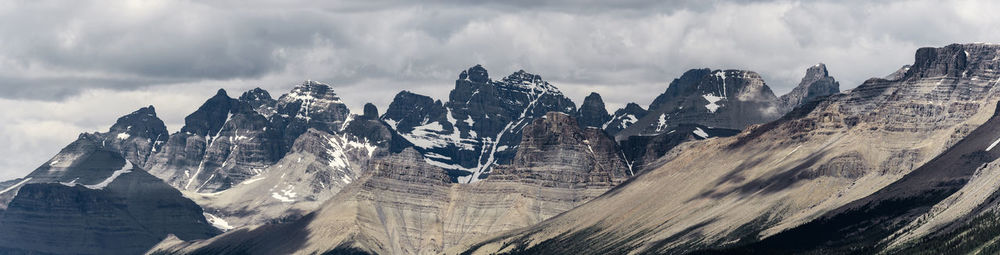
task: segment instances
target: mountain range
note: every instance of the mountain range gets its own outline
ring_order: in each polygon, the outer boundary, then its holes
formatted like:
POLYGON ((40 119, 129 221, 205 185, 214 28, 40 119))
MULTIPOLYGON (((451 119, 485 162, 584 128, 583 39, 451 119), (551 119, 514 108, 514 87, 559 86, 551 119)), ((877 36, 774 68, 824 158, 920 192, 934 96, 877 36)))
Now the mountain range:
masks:
POLYGON ((446 101, 401 90, 382 114, 374 104, 366 104, 361 113, 353 113, 329 84, 305 81, 275 99, 264 89, 251 89, 234 98, 221 89, 189 115, 178 132, 170 133, 151 105, 121 117, 105 132, 85 133, 27 176, 0 183, 0 253, 49 254, 570 254, 903 254, 990 253, 997 250, 997 155, 1000 51, 999 45, 975 43, 918 49, 914 62, 883 78, 872 78, 845 92, 822 63, 809 67, 800 83, 787 94, 777 97, 759 74, 748 70, 691 69, 673 81, 646 107, 632 102, 610 113, 599 93, 589 93, 578 107, 553 84, 523 70, 495 79, 479 64, 459 72, 446 101))

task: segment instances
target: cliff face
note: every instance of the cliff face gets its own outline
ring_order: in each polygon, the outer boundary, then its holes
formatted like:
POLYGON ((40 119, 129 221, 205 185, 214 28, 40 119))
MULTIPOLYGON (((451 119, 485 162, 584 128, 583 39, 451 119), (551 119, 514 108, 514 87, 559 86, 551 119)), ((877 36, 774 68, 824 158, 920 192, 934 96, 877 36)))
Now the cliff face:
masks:
POLYGON ((185 118, 185 126, 168 141, 162 150, 156 153, 144 166, 157 176, 182 190, 211 193, 225 190, 262 173, 265 168, 273 165, 288 153, 297 138, 311 128, 328 133, 336 133, 344 129, 351 113, 328 85, 313 81, 306 81, 278 99, 271 99, 267 92, 259 88, 245 92, 239 99, 230 98, 223 89, 208 100, 196 111, 185 118))
POLYGON ((138 164, 165 139, 165 129, 150 106, 120 118, 106 133, 85 133, 43 165, 17 182, 7 186, 0 192, 1 204, 5 209, 0 216, 0 253, 15 253, 135 254, 144 252, 169 234, 173 234, 183 240, 204 239, 220 233, 203 217, 201 208, 172 187, 141 169, 138 164))
POLYGON ((648 113, 629 127, 617 133, 616 137, 620 140, 634 135, 655 135, 663 133, 681 124, 696 124, 714 127, 741 130, 750 125, 762 123, 776 119, 781 116, 777 108, 777 98, 757 73, 751 71, 729 70, 691 69, 673 81, 664 93, 655 98, 648 108, 648 113))
MULTIPOLYGON (((348 134, 336 135, 310 128, 296 140, 289 153, 273 165, 263 169, 261 173, 226 190, 212 193, 187 192, 186 195, 203 207, 208 215, 217 221, 217 226, 226 230, 246 226, 293 221, 316 209, 347 186, 369 172, 372 159, 383 157, 388 152, 382 144, 348 134)), ((382 126, 383 131, 388 129, 382 126)))
POLYGON ((820 63, 807 69, 806 74, 798 85, 792 91, 785 95, 782 95, 779 99, 778 106, 779 112, 783 114, 789 112, 794 108, 808 102, 816 99, 834 94, 839 93, 839 84, 834 78, 830 76, 825 64, 820 63))
POLYGON ((623 108, 619 109, 614 112, 609 121, 605 123, 602 127, 607 133, 618 138, 618 133, 636 123, 647 115, 648 111, 635 103, 629 103, 623 108))
POLYGON ((740 130, 717 128, 711 128, 704 126, 692 124, 681 124, 674 128, 661 134, 650 136, 632 136, 618 142, 622 151, 621 154, 626 161, 629 168, 633 173, 638 174, 651 168, 655 168, 662 164, 659 159, 669 152, 673 150, 678 146, 685 142, 720 137, 727 137, 739 134, 740 130))
POLYGON ((849 92, 805 104, 777 121, 751 127, 737 136, 683 144, 665 155, 666 164, 642 174, 605 195, 547 221, 514 233, 486 239, 468 246, 471 253, 518 251, 529 253, 568 253, 601 254, 626 252, 681 253, 705 249, 712 250, 729 249, 734 253, 876 252, 894 243, 903 243, 939 227, 941 222, 950 222, 966 208, 975 207, 979 196, 965 196, 955 190, 988 186, 988 171, 979 169, 992 164, 992 152, 985 153, 994 134, 975 130, 993 116, 1000 92, 995 83, 1000 77, 995 70, 1000 46, 985 44, 957 44, 939 48, 918 49, 914 63, 901 78, 893 80, 873 78, 849 92), (879 207, 868 207, 855 201, 893 201, 891 210, 879 207), (967 136, 982 137, 981 142, 967 143, 961 140, 967 136), (846 235, 861 242, 843 242, 846 235), (870 217, 857 214, 858 210, 871 213, 870 217), (979 185, 969 187, 963 180, 979 185))
POLYGON ((586 202, 624 181, 629 175, 613 140, 601 130, 593 128, 581 129, 575 118, 563 113, 549 113, 524 128, 521 145, 511 165, 499 165, 489 179, 470 184, 453 184, 444 170, 427 163, 417 151, 411 148, 374 161, 370 174, 347 186, 315 213, 297 221, 266 228, 233 232, 202 242, 183 244, 162 243, 158 250, 181 253, 200 252, 310 253, 330 251, 346 247, 379 254, 437 254, 447 248, 475 238, 535 224, 586 202), (311 234, 286 242, 297 244, 277 246, 258 243, 254 240, 268 240, 289 232, 311 234))
POLYGON ((212 192, 226 189, 256 174, 261 170, 274 162, 279 155, 274 149, 281 144, 281 138, 266 130, 269 124, 267 119, 254 110, 249 103, 228 97, 224 90, 220 90, 217 94, 208 100, 197 110, 185 118, 185 126, 171 137, 160 151, 155 154, 143 166, 153 174, 181 190, 188 190, 212 192))
POLYGON ((591 127, 603 128, 605 124, 611 121, 612 116, 608 112, 601 96, 595 92, 591 92, 584 100, 576 114, 576 116, 582 128, 591 127))
POLYGON ((563 95, 556 87, 545 81, 539 75, 531 74, 521 70, 499 80, 492 80, 483 66, 476 65, 461 73, 446 103, 405 91, 398 94, 382 117, 408 144, 412 144, 426 158, 427 162, 447 170, 454 181, 464 183, 476 182, 487 177, 496 164, 508 164, 516 152, 522 129, 533 120, 551 111, 570 113, 576 113, 575 104, 563 95))

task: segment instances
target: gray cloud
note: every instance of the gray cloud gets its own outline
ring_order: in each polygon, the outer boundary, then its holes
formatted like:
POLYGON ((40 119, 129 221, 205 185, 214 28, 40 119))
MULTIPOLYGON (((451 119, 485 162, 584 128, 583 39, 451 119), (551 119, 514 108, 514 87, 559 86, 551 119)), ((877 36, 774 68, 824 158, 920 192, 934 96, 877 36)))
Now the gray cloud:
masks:
POLYGON ((521 1, 485 1, 445 0, 413 2, 393 0, 347 1, 259 1, 255 0, 191 1, 0 1, 0 108, 0 142, 9 145, 0 152, 18 160, 0 161, 0 179, 22 175, 56 152, 79 132, 104 130, 118 115, 154 103, 172 130, 178 130, 184 117, 221 86, 235 96, 243 90, 260 85, 277 96, 307 78, 331 83, 352 109, 372 101, 384 109, 395 93, 404 89, 444 99, 461 70, 482 63, 495 79, 521 69, 541 75, 578 102, 591 91, 601 92, 612 111, 630 101, 647 105, 671 80, 690 68, 747 69, 759 72, 778 94, 792 89, 810 65, 823 61, 845 89, 853 87, 870 77, 883 76, 911 61, 917 47, 945 45, 954 42, 1000 42, 1000 17, 990 11, 1000 9, 995 1, 964 0, 945 2, 931 0, 865 1, 607 1, 589 0, 521 1), (38 135, 38 130, 50 130, 51 135, 38 135))

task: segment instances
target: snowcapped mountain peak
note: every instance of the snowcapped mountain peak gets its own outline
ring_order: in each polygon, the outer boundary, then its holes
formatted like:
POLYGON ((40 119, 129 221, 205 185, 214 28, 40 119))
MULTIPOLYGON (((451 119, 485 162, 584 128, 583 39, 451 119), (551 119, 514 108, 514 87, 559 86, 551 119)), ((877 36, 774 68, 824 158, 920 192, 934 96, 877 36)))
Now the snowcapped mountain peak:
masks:
POLYGON ((332 103, 340 103, 340 98, 333 91, 330 85, 316 81, 308 80, 292 89, 292 91, 278 99, 281 100, 289 101, 296 100, 315 100, 319 97, 332 101, 332 103))
POLYGON ((239 99, 241 100, 248 101, 269 100, 273 100, 269 92, 259 87, 255 88, 247 91, 242 94, 239 99))
POLYGON ((562 95, 560 90, 543 79, 540 75, 529 73, 523 70, 519 70, 497 82, 498 86, 513 87, 520 88, 539 93, 544 93, 558 95, 562 95))
POLYGON ((158 140, 160 136, 164 141, 168 135, 167 130, 162 120, 157 117, 154 106, 146 106, 119 118, 114 125, 109 128, 109 133, 115 134, 120 138, 122 137, 127 138, 131 136, 135 136, 149 139, 158 140))
POLYGON ((276 111, 274 107, 277 101, 271 97, 268 91, 267 91, 258 87, 253 89, 252 89, 245 92, 239 97, 239 101, 245 102, 252 108, 263 116, 268 117, 272 116, 276 111))

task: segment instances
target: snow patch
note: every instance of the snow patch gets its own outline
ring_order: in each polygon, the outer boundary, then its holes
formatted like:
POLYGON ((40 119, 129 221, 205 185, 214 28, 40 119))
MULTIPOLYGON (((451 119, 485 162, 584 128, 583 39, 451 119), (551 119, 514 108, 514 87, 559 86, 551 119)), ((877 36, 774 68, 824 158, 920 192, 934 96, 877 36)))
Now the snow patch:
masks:
POLYGON ((239 184, 242 185, 248 185, 259 181, 262 180, 266 179, 266 177, 261 177, 259 178, 255 178, 244 181, 241 183, 239 184))
POLYGON ((667 125, 666 114, 664 113, 659 116, 657 127, 655 132, 660 132, 665 129, 667 125))
POLYGON ((20 186, 26 183, 32 179, 33 178, 29 177, 21 181, 16 184, 5 189, 1 191, 0 190, 0 194, 3 194, 20 186))
POLYGON ((706 132, 699 127, 697 127, 692 133, 704 139, 706 139, 710 137, 706 132))
POLYGON ((295 198, 297 194, 293 191, 294 187, 292 185, 288 185, 286 189, 281 190, 279 194, 279 192, 272 192, 272 197, 282 202, 288 203, 295 202, 294 198, 295 198))
POLYGON ((203 213, 207 221, 211 224, 216 228, 225 232, 226 231, 233 229, 234 227, 229 224, 228 222, 221 218, 209 213, 203 213))
POLYGON ((720 106, 721 105, 715 104, 718 102, 724 99, 725 99, 725 97, 721 97, 710 94, 706 94, 702 96, 710 103, 704 106, 712 113, 715 113, 718 108, 719 110, 720 106))
POLYGON ((79 178, 75 178, 69 182, 60 182, 60 184, 71 187, 75 186, 79 178))
POLYGON ((1000 144, 1000 138, 999 138, 996 140, 987 147, 985 151, 989 151, 999 144, 1000 144))
POLYGON ((113 172, 112 175, 107 178, 101 182, 93 185, 83 185, 87 188, 92 189, 99 189, 97 190, 103 189, 117 178, 122 174, 129 173, 133 167, 132 163, 125 159, 126 164, 120 169, 113 172))
POLYGON ((124 140, 129 138, 131 136, 127 133, 126 133, 122 132, 124 133, 119 133, 116 137, 118 138, 116 139, 124 140))

